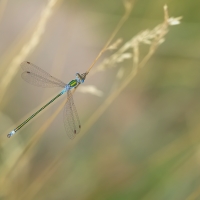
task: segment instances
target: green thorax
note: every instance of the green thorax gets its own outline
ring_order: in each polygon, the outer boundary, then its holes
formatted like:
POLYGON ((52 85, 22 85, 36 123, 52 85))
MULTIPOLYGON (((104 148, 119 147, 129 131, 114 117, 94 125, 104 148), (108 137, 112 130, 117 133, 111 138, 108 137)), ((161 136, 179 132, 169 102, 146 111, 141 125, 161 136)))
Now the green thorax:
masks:
POLYGON ((74 87, 78 85, 78 84, 77 80, 73 80, 68 83, 68 84, 70 87, 74 87))

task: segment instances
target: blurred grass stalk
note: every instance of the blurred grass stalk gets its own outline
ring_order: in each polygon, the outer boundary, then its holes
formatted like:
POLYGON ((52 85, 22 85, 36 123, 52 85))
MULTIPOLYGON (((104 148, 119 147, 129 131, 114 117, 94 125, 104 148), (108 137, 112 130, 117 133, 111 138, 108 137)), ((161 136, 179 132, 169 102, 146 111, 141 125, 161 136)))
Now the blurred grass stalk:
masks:
MULTIPOLYGON (((112 92, 105 101, 94 113, 90 118, 84 125, 81 135, 69 146, 64 148, 61 152, 51 163, 39 177, 33 181, 31 185, 29 185, 22 195, 22 199, 23 198, 33 199, 35 196, 45 183, 55 172, 59 167, 63 161, 62 160, 63 156, 67 157, 66 156, 69 151, 73 148, 89 129, 99 118, 121 92, 125 89, 127 85, 131 82, 138 72, 138 69, 144 67, 155 52, 159 46, 164 40, 164 38, 167 33, 169 29, 168 29, 170 25, 176 25, 180 23, 181 17, 175 18, 169 18, 168 13, 167 6, 164 6, 164 22, 156 27, 151 31, 147 30, 141 33, 134 37, 120 48, 118 51, 109 58, 103 61, 102 64, 97 67, 97 71, 100 70, 105 70, 113 66, 114 63, 121 62, 125 59, 133 58, 133 68, 131 73, 122 82, 119 88, 112 92), (148 53, 140 61, 139 56, 139 43, 144 43, 150 45, 148 53), (133 53, 132 56, 125 52, 131 48, 133 53)), ((100 57, 103 52, 110 48, 107 44, 105 46, 98 56, 96 60, 100 57)), ((90 66, 89 71, 93 67, 96 62, 95 60, 94 63, 90 66)), ((28 155, 25 156, 29 157, 28 155)))
POLYGON ((37 25, 29 41, 23 45, 20 51, 19 52, 11 61, 8 68, 4 74, 3 78, 1 79, 0 86, 0 92, 1 90, 0 97, 0 102, 1 102, 6 92, 8 87, 12 81, 18 70, 20 66, 20 65, 33 50, 39 44, 41 37, 45 30, 45 27, 53 12, 53 10, 57 2, 61 0, 49 0, 47 5, 42 12, 37 25))
MULTIPOLYGON (((63 154, 66 158, 66 155, 78 142, 89 129, 99 118, 121 92, 125 89, 127 85, 131 82, 138 72, 138 69, 144 67, 148 61, 152 56, 158 47, 164 40, 164 38, 168 31, 168 26, 179 24, 181 18, 169 18, 167 8, 167 6, 164 6, 164 22, 156 27, 151 31, 147 30, 139 34, 126 43, 115 53, 111 57, 106 59, 98 66, 93 72, 102 71, 114 66, 115 63, 120 63, 127 59, 133 58, 133 68, 129 76, 124 79, 119 87, 110 94, 105 101, 94 113, 90 118, 84 125, 81 135, 69 146, 64 148, 61 152, 51 163, 45 170, 46 171, 40 173, 43 175, 37 177, 27 188, 24 192, 21 197, 28 199, 34 198, 34 197, 53 173, 58 169, 62 162, 63 154), (150 45, 149 50, 146 56, 140 61, 139 56, 139 44, 142 43, 150 45), (132 48, 132 54, 126 52, 132 48)), ((25 58, 35 47, 38 43, 41 36, 44 31, 45 25, 51 14, 53 7, 57 1, 54 0, 50 0, 48 5, 43 12, 43 15, 41 15, 41 19, 36 30, 33 34, 31 39, 29 43, 25 44, 19 54, 12 60, 7 76, 6 75, 2 81, 4 94, 7 88, 15 74, 17 70, 19 65, 25 58)), ((48 126, 48 125, 56 116, 59 112, 61 108, 61 105, 51 120, 50 117, 42 128, 41 128, 30 141, 24 149, 24 150, 17 160, 5 174, 7 174, 3 180, 8 184, 1 183, 1 188, 5 188, 5 194, 8 195, 9 191, 8 189, 12 187, 12 181, 7 182, 9 174, 12 173, 13 167, 17 167, 22 160, 27 160, 31 159, 30 150, 34 146, 48 126)), ((90 71, 93 67, 96 62, 101 55, 113 45, 109 45, 113 39, 126 20, 127 20, 131 10, 132 10, 133 2, 126 0, 128 1, 124 1, 125 9, 126 11, 110 38, 102 50, 87 71, 90 71)), ((19 191, 13 191, 13 195, 18 194, 19 196, 19 191)), ((0 100, 1 100, 3 96, 1 93, 0 100)), ((25 167, 20 165, 21 168, 25 167)), ((12 159, 12 155, 10 158, 12 159)))
MULTIPOLYGON (((19 52, 11 61, 9 66, 2 79, 1 78, 0 89, 1 93, 0 94, 0 102, 1 102, 4 96, 6 91, 13 79, 19 68, 20 64, 34 49, 39 43, 42 35, 45 31, 45 27, 52 14, 56 4, 62 0, 49 0, 47 5, 42 12, 37 25, 32 35, 27 43, 25 43, 19 52)), ((1 189, 3 188, 6 190, 1 190, 5 193, 7 192, 5 186, 6 181, 5 180, 8 171, 16 164, 17 160, 17 159, 12 157, 12 154, 11 156, 8 162, 6 162, 10 164, 9 168, 8 166, 4 166, 4 169, 1 169, 1 175, 3 175, 2 179, 1 180, 1 189)), ((2 15, 4 8, 5 10, 6 2, 8 1, 2 1, 1 4, 1 13, 2 15)), ((19 158, 22 153, 23 152, 18 152, 18 154, 13 154, 19 158)), ((52 120, 50 119, 49 123, 52 120)))
MULTIPOLYGON (((63 105, 61 105, 57 110, 52 117, 47 120, 45 124, 41 127, 35 135, 26 146, 21 154, 19 154, 18 159, 13 162, 12 166, 11 166, 6 170, 5 175, 3 179, 4 181, 8 180, 10 173, 12 173, 13 169, 17 167, 20 163, 24 163, 23 160, 31 159, 31 156, 33 152, 34 151, 30 152, 30 150, 36 143, 48 127, 52 120, 56 117, 63 105)), ((109 46, 115 36, 128 18, 132 10, 134 1, 130 0, 124 0, 125 14, 124 14, 111 35, 108 41, 104 47, 98 55, 87 71, 88 72, 92 69, 96 62, 99 58, 106 50, 111 48, 116 47, 119 42, 117 42, 109 46)), ((37 178, 22 195, 22 199, 28 195, 29 200, 31 195, 32 196, 33 196, 38 192, 42 185, 40 184, 41 182, 41 177, 38 177, 38 181, 37 178), (35 188, 32 191, 31 188, 35 188)), ((60 156, 55 159, 48 168, 51 172, 52 174, 57 167, 53 167, 55 166, 59 166, 59 162, 62 163, 60 158, 61 158, 63 154, 61 152, 60 156)), ((8 184, 5 188, 10 188, 10 183, 6 183, 8 184)), ((45 172, 42 177, 43 177, 42 183, 45 179, 45 172)), ((69 145, 68 149, 72 149, 71 145, 70 147, 69 145)), ((63 153, 67 150, 66 149, 62 151, 63 153)), ((74 144, 78 142, 78 140, 74 143, 74 144)), ((94 92, 97 93, 96 89, 94 92)), ((24 167, 22 166, 20 165, 20 167, 24 167)), ((3 185, 5 186, 5 182, 3 185)), ((19 191, 15 191, 16 193, 19 191)), ((91 89, 94 90, 94 89, 95 88, 91 89)))
POLYGON ((137 73, 139 68, 143 68, 154 53, 160 44, 164 41, 164 37, 167 33, 168 31, 168 27, 171 25, 176 25, 180 23, 180 21, 181 17, 175 18, 169 18, 168 13, 167 7, 165 4, 164 9, 164 22, 161 24, 157 26, 152 30, 151 31, 147 30, 134 37, 129 41, 122 46, 118 51, 109 58, 103 61, 96 69, 100 71, 108 69, 109 67, 113 67, 115 63, 124 61, 125 59, 133 57, 133 67, 132 71, 129 76, 124 79, 121 84, 119 88, 118 88, 111 94, 108 97, 104 102, 94 113, 89 119, 84 126, 84 131, 83 129, 82 135, 95 123, 108 107, 117 97, 133 79, 137 73), (149 50, 146 56, 139 63, 139 44, 141 43, 148 44, 150 45, 149 50), (132 49, 133 53, 131 57, 129 53, 125 52, 130 49, 132 49))
POLYGON ((0 22, 1 24, 1 20, 6 7, 7 1, 8 0, 1 0, 0 3, 0 22))

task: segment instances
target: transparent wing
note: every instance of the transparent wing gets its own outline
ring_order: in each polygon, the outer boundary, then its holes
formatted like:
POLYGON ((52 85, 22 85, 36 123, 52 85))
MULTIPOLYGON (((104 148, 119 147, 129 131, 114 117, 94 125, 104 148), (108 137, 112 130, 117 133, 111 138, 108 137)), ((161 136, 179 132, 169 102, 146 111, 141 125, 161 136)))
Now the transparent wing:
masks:
POLYGON ((35 65, 29 62, 25 61, 21 64, 21 67, 23 71, 24 71, 21 76, 25 81, 33 85, 41 87, 60 87, 64 88, 66 85, 65 83, 56 78, 52 76, 48 73, 35 65))
POLYGON ((81 126, 77 111, 74 103, 72 94, 70 90, 68 90, 67 95, 67 101, 64 107, 64 121, 65 127, 67 134, 71 140, 72 139, 80 132, 81 126))

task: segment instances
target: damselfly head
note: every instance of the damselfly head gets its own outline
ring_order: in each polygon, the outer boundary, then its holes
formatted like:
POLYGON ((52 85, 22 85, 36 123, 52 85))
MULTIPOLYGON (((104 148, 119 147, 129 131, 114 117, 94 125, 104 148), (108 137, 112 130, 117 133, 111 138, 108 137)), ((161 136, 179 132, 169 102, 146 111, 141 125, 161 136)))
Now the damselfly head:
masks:
POLYGON ((76 78, 78 82, 83 83, 86 77, 87 73, 83 73, 83 74, 76 73, 76 78))

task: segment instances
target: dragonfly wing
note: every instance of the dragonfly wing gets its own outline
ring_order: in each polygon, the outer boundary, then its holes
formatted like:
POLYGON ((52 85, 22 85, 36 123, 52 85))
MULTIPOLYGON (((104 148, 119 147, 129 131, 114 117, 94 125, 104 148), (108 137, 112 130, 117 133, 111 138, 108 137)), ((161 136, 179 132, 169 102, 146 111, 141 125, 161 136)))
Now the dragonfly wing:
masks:
POLYGON ((77 111, 74 103, 72 94, 70 90, 68 90, 67 95, 67 101, 64 108, 64 121, 65 127, 67 134, 71 140, 72 139, 80 132, 81 126, 77 111))
POLYGON ((21 67, 23 71, 24 71, 21 76, 27 82, 33 85, 41 87, 63 87, 63 89, 66 85, 65 83, 58 79, 52 76, 48 73, 35 65, 29 62, 25 61, 21 64, 21 67))

